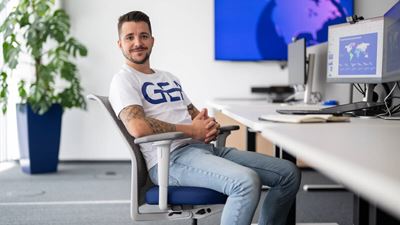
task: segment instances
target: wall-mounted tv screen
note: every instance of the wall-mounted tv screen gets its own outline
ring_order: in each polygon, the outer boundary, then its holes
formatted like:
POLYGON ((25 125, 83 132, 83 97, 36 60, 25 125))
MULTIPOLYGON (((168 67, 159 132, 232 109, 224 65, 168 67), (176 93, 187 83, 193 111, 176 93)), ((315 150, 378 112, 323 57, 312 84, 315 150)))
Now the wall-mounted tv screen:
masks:
POLYGON ((328 26, 346 22, 346 17, 353 15, 353 0, 215 0, 215 60, 251 61, 262 60, 287 60, 287 45, 291 42, 293 37, 298 38, 305 38, 308 46, 327 41, 328 35, 328 26))

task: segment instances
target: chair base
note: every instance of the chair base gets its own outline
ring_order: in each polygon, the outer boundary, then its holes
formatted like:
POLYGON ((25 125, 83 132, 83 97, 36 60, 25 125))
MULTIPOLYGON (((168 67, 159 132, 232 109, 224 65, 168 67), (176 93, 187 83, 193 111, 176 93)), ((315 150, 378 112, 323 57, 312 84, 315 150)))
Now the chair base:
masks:
POLYGON ((223 209, 224 205, 221 204, 217 205, 205 205, 187 206, 189 205, 181 206, 174 206, 166 211, 161 211, 157 205, 151 205, 145 204, 140 207, 140 213, 131 212, 132 214, 132 218, 136 221, 145 221, 168 220, 187 220, 191 219, 193 221, 197 221, 193 224, 196 224, 198 219, 210 216, 214 214, 220 213, 223 209))

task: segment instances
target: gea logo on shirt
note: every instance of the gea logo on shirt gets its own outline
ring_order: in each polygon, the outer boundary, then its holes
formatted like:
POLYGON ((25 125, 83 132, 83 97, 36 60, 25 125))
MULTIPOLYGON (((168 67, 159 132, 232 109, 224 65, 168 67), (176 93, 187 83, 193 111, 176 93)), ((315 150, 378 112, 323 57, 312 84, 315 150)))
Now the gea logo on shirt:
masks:
POLYGON ((179 101, 184 99, 181 86, 178 82, 174 81, 172 85, 168 82, 160 82, 155 84, 150 82, 146 82, 142 85, 142 89, 141 90, 145 100, 152 104, 158 104, 168 102, 168 98, 170 102, 174 102, 179 101), (150 93, 151 97, 149 95, 150 93), (173 94, 176 93, 178 94, 173 94))

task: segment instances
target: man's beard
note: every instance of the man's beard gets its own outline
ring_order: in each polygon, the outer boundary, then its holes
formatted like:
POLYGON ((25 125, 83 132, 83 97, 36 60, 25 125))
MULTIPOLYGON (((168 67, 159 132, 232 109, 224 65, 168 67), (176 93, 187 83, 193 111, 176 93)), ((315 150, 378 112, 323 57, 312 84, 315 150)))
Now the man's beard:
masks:
POLYGON ((135 60, 123 50, 122 51, 122 52, 125 58, 131 62, 135 64, 143 64, 149 59, 151 52, 152 51, 146 52, 146 53, 145 57, 141 60, 140 61, 136 60, 135 60))

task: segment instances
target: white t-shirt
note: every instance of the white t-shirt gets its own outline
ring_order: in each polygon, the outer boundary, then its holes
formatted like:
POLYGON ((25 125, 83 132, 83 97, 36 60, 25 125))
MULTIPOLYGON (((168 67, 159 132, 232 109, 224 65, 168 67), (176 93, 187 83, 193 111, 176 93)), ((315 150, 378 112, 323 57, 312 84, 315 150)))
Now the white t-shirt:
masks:
MULTIPOLYGON (((170 73, 163 71, 155 70, 154 74, 144 74, 125 64, 124 64, 119 72, 115 74, 111 82, 109 93, 109 100, 118 118, 120 113, 125 107, 133 105, 139 105, 143 107, 146 117, 157 119, 166 122, 174 124, 191 124, 192 120, 188 112, 187 107, 191 102, 182 90, 179 79, 170 73)), ((157 152, 151 143, 140 144, 141 150, 145 160, 148 169, 157 164, 157 152)), ((171 145, 171 152, 178 147, 186 144, 198 142, 192 139, 182 139, 180 140, 174 140, 171 145)))

